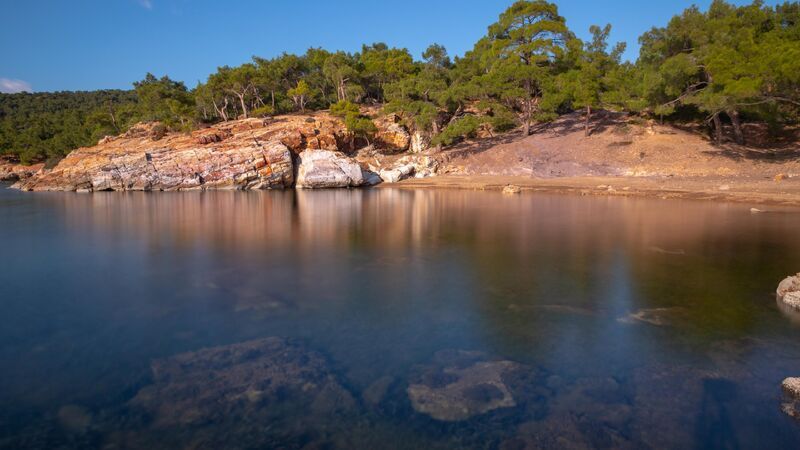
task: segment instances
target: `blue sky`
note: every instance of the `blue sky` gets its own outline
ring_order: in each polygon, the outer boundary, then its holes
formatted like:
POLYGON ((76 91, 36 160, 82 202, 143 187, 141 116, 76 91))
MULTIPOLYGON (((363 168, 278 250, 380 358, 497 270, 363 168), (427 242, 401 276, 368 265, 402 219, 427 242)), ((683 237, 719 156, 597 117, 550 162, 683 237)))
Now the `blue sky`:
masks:
MULTIPOLYGON (((445 45, 451 55, 462 55, 513 0, 405 0, 401 2, 386 2, 379 0, 263 0, 259 1, 161 0, 3 0, 0 8, 3 18, 0 28, 0 92, 24 90, 42 91, 128 88, 148 71, 160 76, 166 74, 192 87, 221 65, 237 65, 249 60, 252 55, 270 57, 285 51, 299 53, 312 46, 335 50, 357 51, 362 44, 382 41, 394 46, 408 48, 417 59, 428 44, 435 42, 445 45)), ((581 37, 587 37, 589 25, 612 23, 612 42, 625 41, 629 44, 625 57, 635 61, 638 52, 637 37, 654 25, 663 26, 675 14, 694 3, 705 8, 711 1, 573 0, 556 1, 569 27, 581 37)))

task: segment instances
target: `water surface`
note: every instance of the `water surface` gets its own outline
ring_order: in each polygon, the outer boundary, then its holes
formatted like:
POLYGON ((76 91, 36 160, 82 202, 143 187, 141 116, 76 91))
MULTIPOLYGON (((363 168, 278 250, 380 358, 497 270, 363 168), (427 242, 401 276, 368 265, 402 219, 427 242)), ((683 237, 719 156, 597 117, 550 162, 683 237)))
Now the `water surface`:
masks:
POLYGON ((800 376, 800 318, 777 307, 773 290, 782 278, 800 270, 800 214, 795 209, 752 216, 747 205, 689 201, 541 195, 504 196, 493 192, 376 189, 308 192, 76 193, 24 193, 0 188, 0 309, 0 448, 565 448, 800 448, 800 424, 782 413, 780 383, 786 376, 800 376), (411 399, 412 385, 476 408, 460 415, 430 397, 427 410, 411 399), (469 385, 462 398, 447 393, 459 379, 469 385), (248 388, 233 396, 231 386, 248 388))

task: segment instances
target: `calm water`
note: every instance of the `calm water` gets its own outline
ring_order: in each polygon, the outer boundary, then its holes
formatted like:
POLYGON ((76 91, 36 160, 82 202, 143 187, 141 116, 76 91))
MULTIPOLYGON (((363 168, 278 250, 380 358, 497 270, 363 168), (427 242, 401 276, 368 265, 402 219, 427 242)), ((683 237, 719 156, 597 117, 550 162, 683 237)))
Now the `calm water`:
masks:
POLYGON ((783 277, 800 271, 800 213, 791 210, 751 216, 748 204, 538 195, 504 197, 497 193, 457 191, 345 190, 318 192, 266 192, 30 194, 0 188, 0 438, 0 448, 15 448, 800 448, 800 424, 782 413, 780 383, 786 376, 800 376, 800 318, 778 308, 773 291, 783 277))

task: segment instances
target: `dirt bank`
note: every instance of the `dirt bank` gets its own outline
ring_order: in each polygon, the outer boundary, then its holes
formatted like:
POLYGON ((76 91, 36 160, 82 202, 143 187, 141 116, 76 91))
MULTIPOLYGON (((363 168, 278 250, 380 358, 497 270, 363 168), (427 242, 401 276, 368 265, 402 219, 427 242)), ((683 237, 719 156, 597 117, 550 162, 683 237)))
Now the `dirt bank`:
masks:
POLYGON ((549 178, 538 178, 519 176, 475 175, 448 175, 423 179, 411 179, 392 185, 384 184, 379 187, 412 188, 451 188, 481 190, 502 190, 505 186, 512 184, 520 187, 523 195, 527 192, 542 192, 584 195, 598 195, 627 197, 634 196, 668 199, 673 198, 743 202, 748 203, 759 209, 765 209, 761 206, 800 206, 800 178, 789 179, 778 182, 771 179, 738 178, 732 181, 730 177, 676 177, 664 178, 642 177, 610 177, 592 176, 549 178))

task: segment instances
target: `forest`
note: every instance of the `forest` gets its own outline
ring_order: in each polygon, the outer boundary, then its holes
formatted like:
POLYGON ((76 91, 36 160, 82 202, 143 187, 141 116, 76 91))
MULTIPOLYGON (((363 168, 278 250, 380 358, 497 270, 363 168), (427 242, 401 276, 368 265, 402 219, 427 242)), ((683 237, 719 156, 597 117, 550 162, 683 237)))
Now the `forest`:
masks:
POLYGON ((376 106, 386 113, 396 113, 410 129, 427 131, 434 145, 450 145, 483 130, 502 132, 519 127, 527 135, 535 124, 553 120, 561 114, 578 111, 585 116, 585 133, 590 134, 592 114, 598 110, 622 111, 663 121, 680 120, 705 124, 711 138, 722 144, 724 124, 733 129, 732 142, 746 144, 741 124, 749 121, 766 123, 775 131, 800 120, 800 2, 788 2, 771 7, 758 0, 744 7, 716 0, 705 11, 693 6, 673 17, 666 26, 653 28, 639 37, 640 53, 635 63, 621 60, 627 44, 609 42, 611 25, 592 25, 588 41, 578 39, 554 4, 543 0, 520 0, 509 6, 466 55, 451 57, 443 46, 433 43, 417 59, 406 49, 379 43, 364 45, 357 53, 311 48, 301 55, 284 53, 272 58, 255 57, 238 67, 223 66, 192 89, 182 82, 148 74, 129 91, 109 91, 0 94, 0 154, 15 156, 23 162, 56 161, 74 148, 93 144, 106 135, 117 135, 138 121, 160 121, 174 131, 187 131, 211 122, 328 109, 343 119, 351 132, 368 138, 375 128, 360 106, 376 106))

